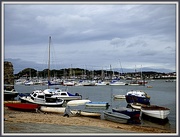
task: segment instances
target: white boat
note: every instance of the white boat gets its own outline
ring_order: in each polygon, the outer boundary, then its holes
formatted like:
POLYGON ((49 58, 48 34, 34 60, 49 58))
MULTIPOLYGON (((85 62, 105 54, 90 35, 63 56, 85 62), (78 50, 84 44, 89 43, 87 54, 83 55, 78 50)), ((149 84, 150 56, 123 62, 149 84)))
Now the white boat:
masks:
POLYGON ((14 89, 14 85, 6 85, 5 83, 4 88, 4 100, 14 100, 14 98, 18 96, 19 93, 14 89))
POLYGON ((126 98, 125 95, 114 95, 114 99, 125 99, 126 98))
POLYGON ((65 101, 76 100, 81 100, 82 98, 82 96, 77 93, 73 94, 69 93, 71 92, 60 90, 62 89, 45 89, 47 90, 43 92, 49 93, 48 92, 54 95, 51 97, 59 97, 65 100, 65 101))
POLYGON ((19 100, 20 98, 21 102, 25 102, 37 104, 45 106, 62 106, 64 104, 64 100, 58 97, 52 97, 52 94, 46 94, 42 91, 40 90, 36 90, 34 91, 28 96, 20 96, 19 94, 19 100))
POLYGON ((127 123, 130 118, 130 117, 124 114, 119 113, 115 112, 108 112, 104 111, 103 114, 104 112, 104 118, 107 120, 115 122, 121 123, 125 124, 123 123, 127 123))
POLYGON ((59 113, 64 113, 66 108, 67 107, 53 107, 41 106, 40 109, 41 111, 46 112, 59 113))
POLYGON ((92 102, 91 101, 87 99, 88 100, 81 99, 83 100, 72 100, 68 102, 67 101, 67 106, 75 106, 84 105, 88 102, 92 102))
POLYGON ((63 85, 66 86, 74 86, 75 85, 75 81, 65 81, 67 80, 63 81, 63 85))
POLYGON ((80 110, 80 114, 81 116, 92 117, 100 117, 101 115, 101 113, 95 112, 81 111, 80 110))
MULTIPOLYGON (((132 103, 130 104, 132 108, 141 110, 141 106, 143 106, 145 104, 137 103, 132 103)), ((146 106, 147 105, 145 105, 145 106, 146 106)))
POLYGON ((85 104, 87 105, 85 106, 92 107, 108 107, 109 106, 108 102, 89 102, 85 104))
POLYGON ((99 86, 103 86, 107 85, 107 82, 99 81, 100 82, 96 82, 95 85, 99 86))
POLYGON ((114 80, 110 82, 109 85, 114 86, 125 85, 129 85, 127 83, 116 80, 114 80))
POLYGON ((34 84, 33 81, 29 80, 31 81, 25 81, 24 85, 27 86, 33 85, 34 84))
POLYGON ((164 119, 167 118, 168 114, 169 116, 170 110, 171 109, 164 107, 153 105, 149 105, 151 106, 146 105, 148 106, 141 106, 141 110, 143 114, 156 118, 160 119, 164 119))

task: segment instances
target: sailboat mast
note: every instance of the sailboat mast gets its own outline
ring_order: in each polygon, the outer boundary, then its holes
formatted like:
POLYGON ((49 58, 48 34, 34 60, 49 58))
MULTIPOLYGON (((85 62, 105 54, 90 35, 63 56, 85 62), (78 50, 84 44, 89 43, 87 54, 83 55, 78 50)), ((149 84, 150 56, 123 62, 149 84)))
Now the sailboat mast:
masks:
MULTIPOLYGON (((48 60, 48 80, 50 83, 50 49, 51 39, 51 35, 49 38, 49 47, 48 60)), ((49 89, 49 85, 48 83, 48 87, 49 89)))

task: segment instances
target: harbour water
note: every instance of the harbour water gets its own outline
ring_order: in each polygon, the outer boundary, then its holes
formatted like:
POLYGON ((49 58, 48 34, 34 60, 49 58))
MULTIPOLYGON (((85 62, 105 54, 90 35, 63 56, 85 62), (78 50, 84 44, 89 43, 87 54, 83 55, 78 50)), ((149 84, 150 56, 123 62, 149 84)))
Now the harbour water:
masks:
MULTIPOLYGON (((67 88, 67 90, 71 93, 77 93, 81 94, 83 99, 88 99, 92 101, 97 101, 108 102, 110 106, 109 105, 108 111, 110 111, 115 107, 126 107, 127 103, 125 99, 120 99, 116 100, 112 97, 115 95, 125 95, 128 91, 133 90, 142 90, 144 91, 151 97, 150 102, 153 105, 157 105, 166 107, 170 109, 170 113, 168 116, 168 120, 165 122, 161 123, 147 119, 141 119, 141 123, 136 125, 139 126, 148 126, 166 129, 169 129, 175 132, 176 132, 177 123, 176 112, 176 108, 178 104, 176 104, 177 99, 176 96, 177 96, 176 92, 176 82, 165 82, 165 80, 158 80, 152 81, 148 80, 148 85, 152 86, 152 88, 147 88, 147 86, 131 86, 127 85, 123 86, 108 86, 110 85, 102 86, 73 86, 65 87, 61 85, 57 85, 50 88, 52 88, 56 87, 57 88, 63 89, 67 88)), ((16 90, 20 93, 31 93, 33 90, 38 89, 43 89, 47 88, 47 86, 35 85, 28 86, 20 85, 15 85, 15 90, 16 90)), ((100 110, 103 111, 105 110, 100 110)))

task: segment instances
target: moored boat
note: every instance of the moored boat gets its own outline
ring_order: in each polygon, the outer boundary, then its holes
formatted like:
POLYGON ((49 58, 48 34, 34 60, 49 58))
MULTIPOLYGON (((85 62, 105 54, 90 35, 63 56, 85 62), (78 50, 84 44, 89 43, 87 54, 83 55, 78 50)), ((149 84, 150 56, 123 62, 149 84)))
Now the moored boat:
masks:
POLYGON ((77 93, 73 94, 69 93, 71 92, 60 90, 62 89, 57 89, 48 91, 48 90, 50 89, 46 89, 47 91, 46 93, 49 92, 53 94, 52 98, 53 97, 59 97, 66 101, 75 100, 81 100, 82 98, 82 96, 77 93))
POLYGON ((125 124, 126 123, 127 123, 130 118, 130 117, 124 114, 119 113, 115 112, 108 112, 104 111, 103 114, 104 112, 104 118, 107 120, 111 121, 125 124))
POLYGON ((130 90, 132 91, 127 92, 126 97, 125 95, 127 103, 137 103, 146 104, 146 105, 150 104, 150 96, 146 95, 148 94, 143 91, 139 90, 133 91, 135 90, 130 90))
POLYGON ((170 109, 165 107, 154 105, 149 105, 145 106, 141 106, 141 110, 143 114, 148 115, 148 116, 160 119, 166 119, 170 112, 170 109))
POLYGON ((126 98, 125 95, 114 95, 114 99, 125 99, 126 98))
POLYGON ((31 111, 36 110, 41 106, 37 104, 25 103, 6 103, 5 106, 11 109, 20 110, 27 111, 31 111))

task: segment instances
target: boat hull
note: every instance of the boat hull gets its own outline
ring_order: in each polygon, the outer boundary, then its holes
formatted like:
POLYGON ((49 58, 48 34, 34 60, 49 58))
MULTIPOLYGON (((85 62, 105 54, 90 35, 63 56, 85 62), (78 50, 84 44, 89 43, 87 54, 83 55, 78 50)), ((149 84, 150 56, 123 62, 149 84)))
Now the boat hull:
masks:
POLYGON ((92 102, 89 100, 73 100, 66 103, 68 104, 66 105, 71 106, 75 106, 84 105, 88 102, 92 102))
POLYGON ((123 124, 127 123, 130 118, 129 116, 122 114, 114 112, 105 112, 104 110, 104 118, 107 120, 119 123, 123 123, 123 124))
POLYGON ((11 109, 20 110, 28 111, 37 110, 40 106, 38 104, 24 103, 6 103, 5 106, 11 109))
POLYGON ((21 102, 26 102, 34 104, 37 104, 43 106, 45 106, 58 107, 56 106, 61 107, 63 105, 64 101, 64 100, 57 102, 48 102, 42 99, 43 100, 37 99, 35 97, 34 101, 33 98, 32 100, 30 96, 22 96, 24 97, 20 97, 21 102))
POLYGON ((145 98, 147 97, 139 97, 132 95, 126 95, 126 99, 127 103, 135 103, 148 104, 146 105, 150 104, 150 98, 149 97, 145 98))
POLYGON ((108 107, 110 105, 106 102, 89 102, 85 104, 87 105, 85 106, 90 107, 108 107))
POLYGON ((113 108, 112 111, 115 112, 124 114, 130 116, 132 118, 139 118, 140 116, 140 110, 126 109, 121 109, 113 108))
POLYGON ((170 109, 164 107, 156 106, 149 106, 143 107, 142 105, 141 109, 142 113, 148 116, 155 118, 162 119, 166 119, 170 112, 170 109))

